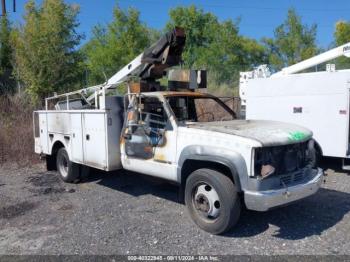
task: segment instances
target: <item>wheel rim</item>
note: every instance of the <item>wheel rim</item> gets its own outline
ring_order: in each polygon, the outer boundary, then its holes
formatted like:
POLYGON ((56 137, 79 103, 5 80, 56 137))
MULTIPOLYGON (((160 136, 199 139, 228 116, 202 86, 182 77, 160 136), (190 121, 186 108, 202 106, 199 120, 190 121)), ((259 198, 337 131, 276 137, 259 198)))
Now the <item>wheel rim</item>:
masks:
POLYGON ((192 196, 192 200, 194 207, 202 217, 212 220, 216 219, 219 216, 221 203, 220 199, 215 189, 210 185, 206 183, 201 183, 194 188, 192 196))
POLYGON ((59 162, 58 160, 58 166, 60 174, 64 177, 67 177, 68 173, 68 161, 67 157, 63 154, 60 154, 58 158, 59 162))

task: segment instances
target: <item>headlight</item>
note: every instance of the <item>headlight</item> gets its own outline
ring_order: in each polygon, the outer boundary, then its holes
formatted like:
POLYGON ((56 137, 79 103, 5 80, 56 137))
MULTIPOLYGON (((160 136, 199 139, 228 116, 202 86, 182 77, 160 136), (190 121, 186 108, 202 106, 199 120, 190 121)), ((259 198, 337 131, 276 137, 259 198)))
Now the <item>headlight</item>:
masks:
POLYGON ((276 169, 271 163, 268 158, 270 157, 266 156, 266 151, 262 148, 254 148, 252 151, 252 160, 253 158, 252 165, 252 175, 255 176, 259 176, 263 178, 265 178, 275 173, 276 169))

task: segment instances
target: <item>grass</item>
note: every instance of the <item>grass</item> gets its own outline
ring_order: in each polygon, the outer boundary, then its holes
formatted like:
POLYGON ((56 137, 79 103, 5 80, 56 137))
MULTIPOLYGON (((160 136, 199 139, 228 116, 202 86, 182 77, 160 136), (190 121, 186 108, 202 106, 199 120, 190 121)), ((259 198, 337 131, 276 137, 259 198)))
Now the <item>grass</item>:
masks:
POLYGON ((0 96, 0 165, 6 162, 16 162, 21 165, 26 165, 38 161, 38 156, 34 154, 34 143, 32 121, 32 114, 34 107, 27 96, 22 94, 18 94, 11 96, 0 96))
POLYGON ((212 94, 219 97, 231 97, 235 96, 235 97, 239 96, 239 91, 237 87, 234 87, 227 84, 216 84, 208 82, 208 93, 212 94))

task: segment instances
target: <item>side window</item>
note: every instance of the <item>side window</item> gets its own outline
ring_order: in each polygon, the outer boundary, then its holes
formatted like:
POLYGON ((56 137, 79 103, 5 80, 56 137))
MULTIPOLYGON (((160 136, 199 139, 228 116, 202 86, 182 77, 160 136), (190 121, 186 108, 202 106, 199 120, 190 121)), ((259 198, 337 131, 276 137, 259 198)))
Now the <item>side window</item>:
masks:
POLYGON ((186 97, 169 97, 168 100, 172 110, 174 113, 178 121, 192 121, 196 122, 197 120, 196 110, 194 102, 194 99, 186 97))
POLYGON ((145 123, 148 126, 155 129, 165 129, 165 128, 167 124, 168 118, 163 106, 162 102, 157 98, 151 97, 146 97, 141 100, 141 106, 142 114, 141 112, 142 119, 145 123))

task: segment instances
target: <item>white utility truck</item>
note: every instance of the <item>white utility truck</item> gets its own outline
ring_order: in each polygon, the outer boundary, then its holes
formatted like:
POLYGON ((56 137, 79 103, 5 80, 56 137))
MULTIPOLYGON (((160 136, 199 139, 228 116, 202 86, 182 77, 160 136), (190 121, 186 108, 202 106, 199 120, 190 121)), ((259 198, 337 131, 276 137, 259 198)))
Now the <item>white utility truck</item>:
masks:
POLYGON ((167 34, 110 79, 105 84, 46 99, 46 110, 34 112, 35 152, 46 157, 48 170, 57 170, 65 182, 77 182, 90 166, 107 171, 124 169, 166 179, 179 184, 181 194, 195 223, 204 230, 216 234, 222 233, 230 229, 238 220, 243 202, 248 209, 264 211, 302 199, 315 193, 319 188, 323 180, 323 170, 314 167, 314 151, 311 131, 300 126, 269 121, 255 121, 235 120, 235 113, 219 99, 203 92, 194 92, 196 88, 206 87, 206 71, 174 69, 169 71, 169 67, 179 65, 185 41, 184 29, 177 28, 167 34), (128 93, 124 97, 110 94, 119 85, 125 83, 128 87, 128 93), (167 87, 162 87, 157 80, 163 77, 166 72, 168 79, 167 87), (56 100, 54 108, 50 111, 50 102, 56 100), (139 82, 131 83, 131 79, 136 77, 139 82))
POLYGON ((306 60, 286 68, 274 74, 270 74, 269 68, 265 65, 260 66, 252 72, 242 72, 240 82, 240 94, 243 109, 246 119, 259 119, 281 121, 292 123, 307 127, 312 130, 315 141, 315 146, 318 156, 325 156, 343 158, 343 169, 350 169, 345 160, 350 158, 350 131, 349 127, 350 93, 350 70, 336 70, 334 64, 326 64, 326 71, 303 73, 303 71, 342 56, 350 57, 350 43, 348 43, 306 60))

